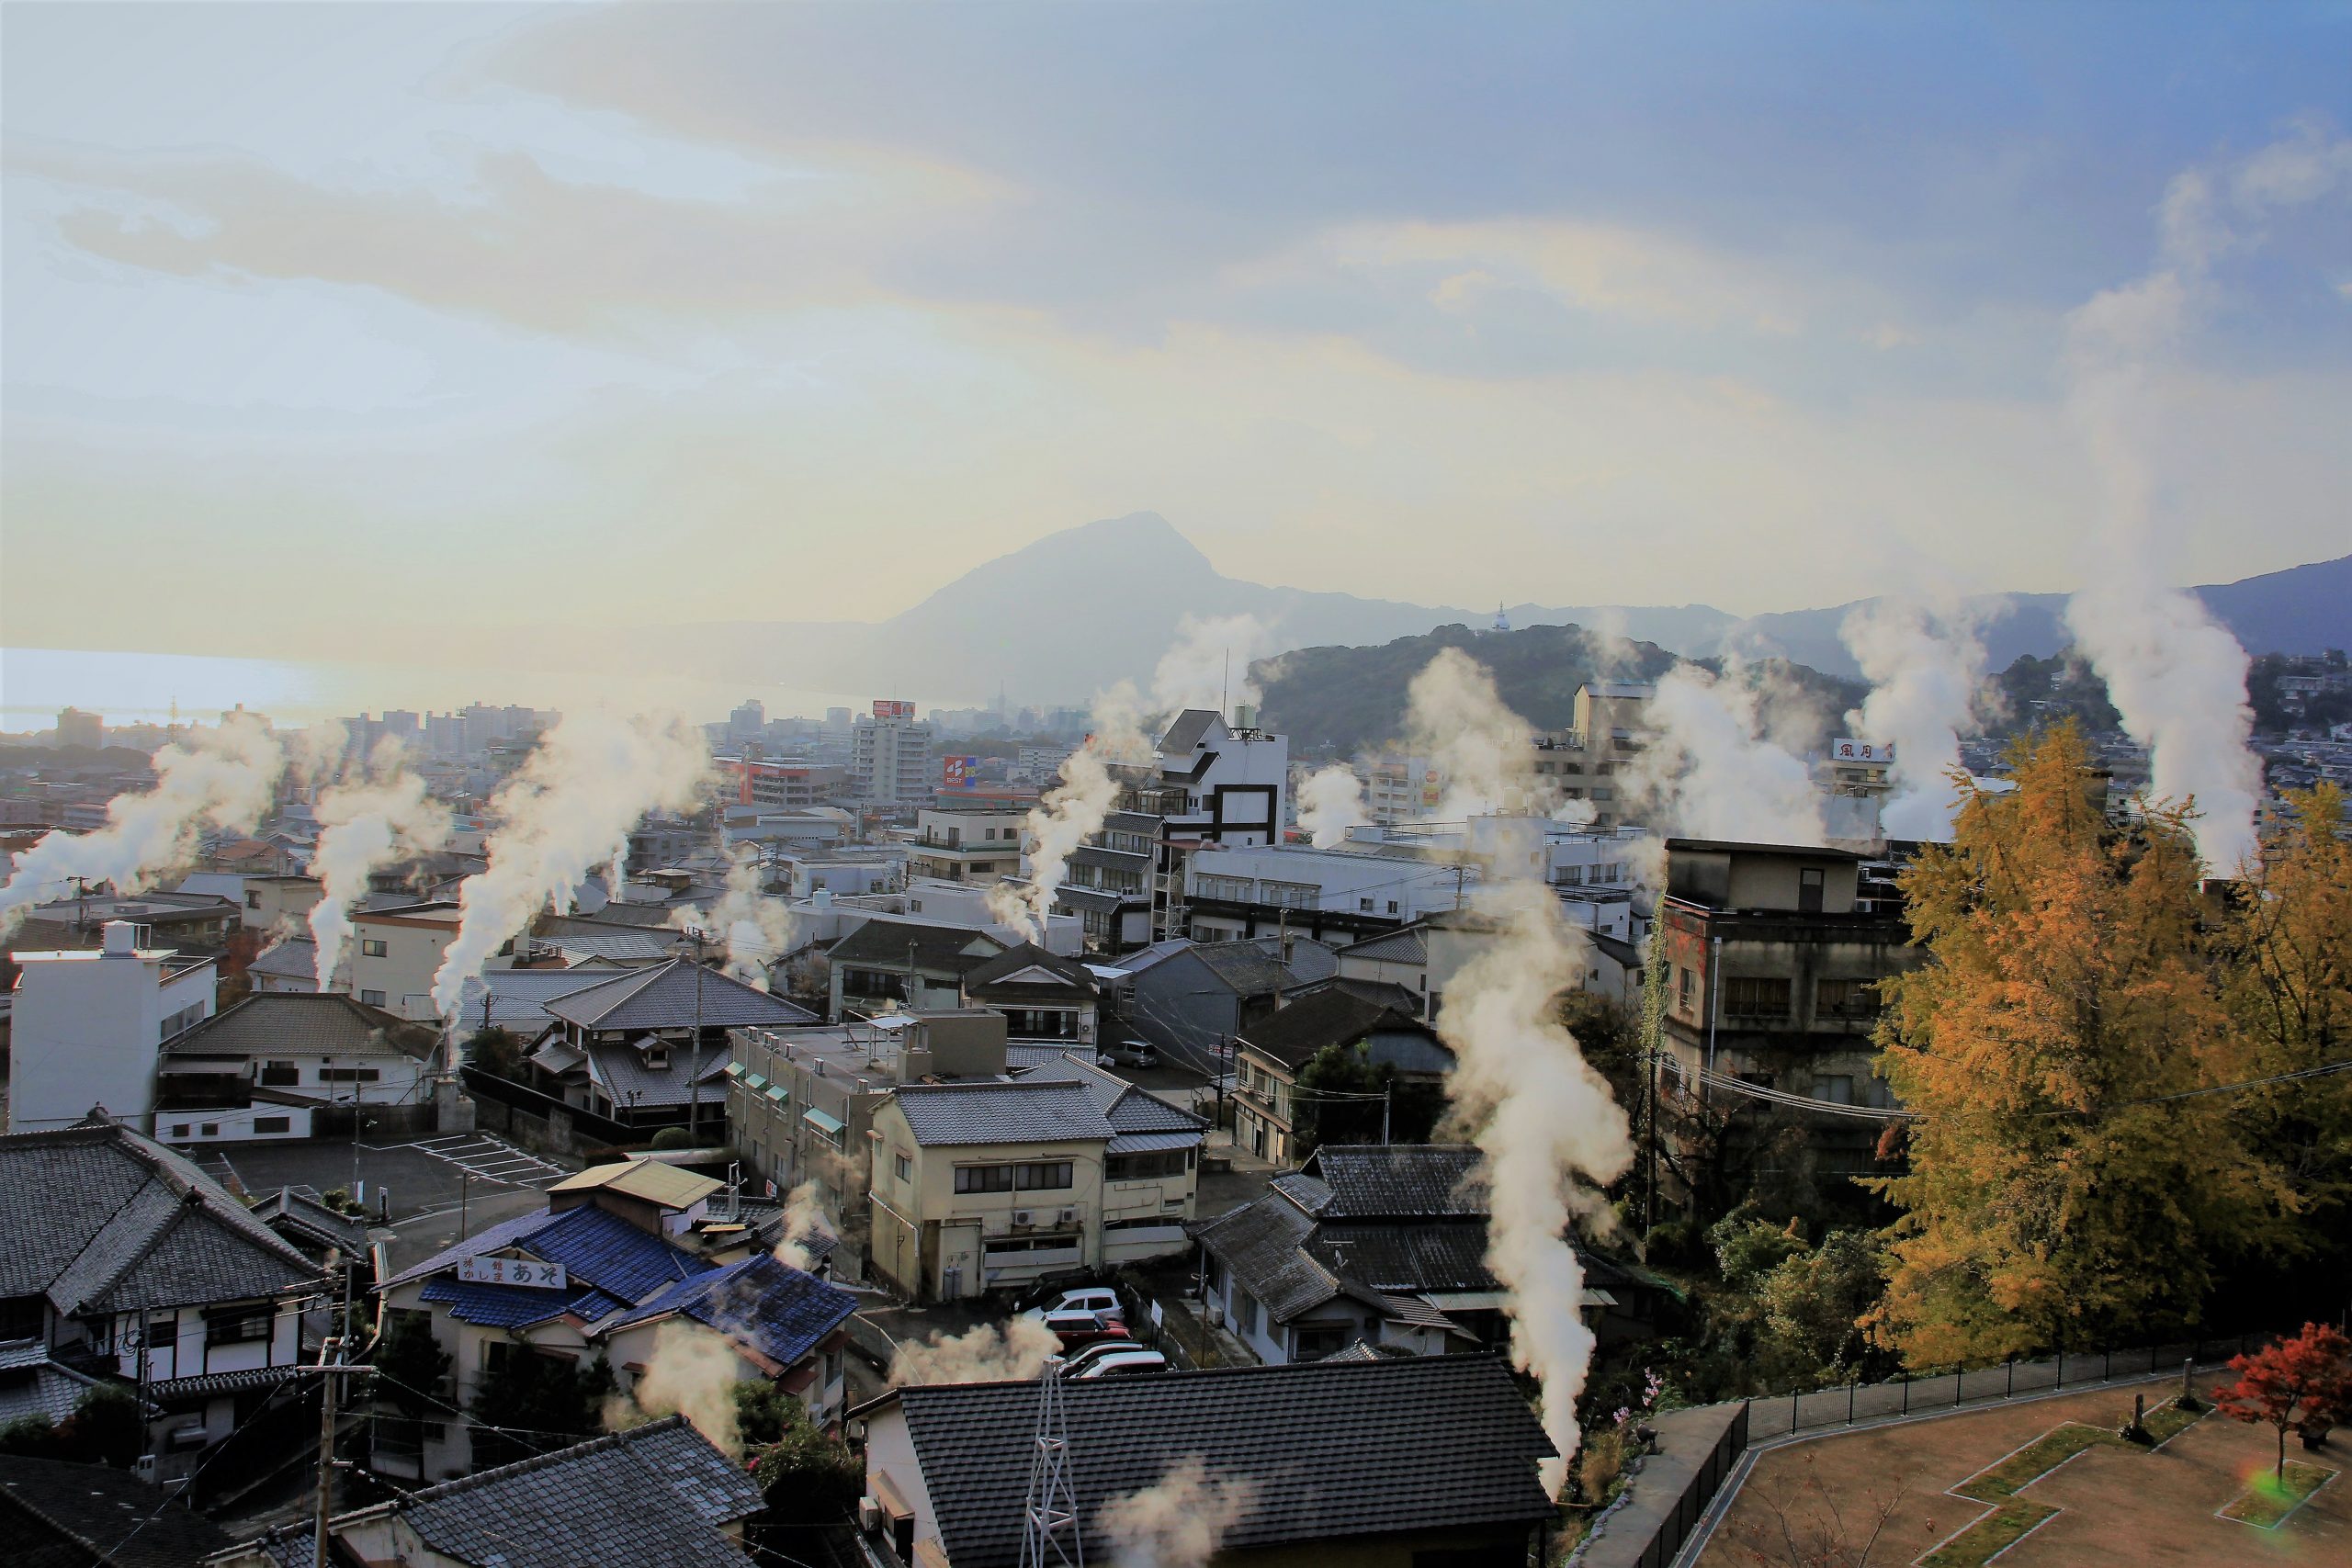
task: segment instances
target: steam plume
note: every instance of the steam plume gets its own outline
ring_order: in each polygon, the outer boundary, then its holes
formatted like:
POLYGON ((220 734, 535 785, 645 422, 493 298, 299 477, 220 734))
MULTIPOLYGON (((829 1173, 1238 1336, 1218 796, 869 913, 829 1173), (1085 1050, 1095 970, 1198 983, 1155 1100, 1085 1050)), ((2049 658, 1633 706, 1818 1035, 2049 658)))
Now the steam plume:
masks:
POLYGON ((1476 815, 1535 810, 1538 794, 1533 769, 1533 728, 1501 703, 1489 671, 1459 649, 1444 648, 1414 678, 1408 688, 1407 727, 1410 744, 1437 766, 1444 788, 1436 818, 1452 822, 1476 815))
POLYGON ((1848 716, 1859 735, 1896 749, 1890 777, 1895 789, 1880 811, 1882 829, 1890 838, 1950 841, 1959 800, 1951 776, 1959 764, 1958 735, 1969 725, 1974 693, 1984 672, 1985 652, 1973 623, 1957 612, 1933 616, 1917 602, 1890 598, 1853 610, 1841 626, 1841 636, 1873 687, 1861 707, 1848 716))
POLYGON ((716 932, 725 944, 725 973, 763 991, 769 989, 768 966, 791 950, 795 923, 788 905, 764 892, 763 864, 756 850, 739 846, 726 878, 724 897, 707 913, 694 906, 673 911, 671 924, 681 929, 716 932))
POLYGON ((489 864, 461 884, 461 925, 435 976, 433 997, 442 1017, 455 1016, 466 980, 478 976, 485 961, 548 905, 568 910, 573 888, 597 869, 623 862, 630 830, 649 809, 682 809, 693 805, 709 765, 702 733, 680 720, 626 721, 590 712, 569 716, 547 734, 492 804, 501 824, 485 844, 489 864))
POLYGON ((1687 836, 1816 846, 1826 840, 1820 798, 1804 762, 1769 737, 1758 690, 1733 666, 1719 679, 1697 665, 1681 664, 1661 676, 1645 716, 1649 735, 1630 780, 1675 831, 1687 836))
POLYGON ((815 1261, 808 1242, 814 1236, 831 1234, 831 1226, 822 1206, 818 1183, 809 1180, 794 1187, 787 1195, 784 1212, 784 1235, 774 1254, 777 1261, 806 1273, 815 1261))
POLYGON ((1040 941, 1057 890, 1065 879, 1069 856, 1101 828, 1118 796, 1119 784, 1110 772, 1112 762, 1143 762, 1152 755, 1151 742, 1141 733, 1134 689, 1125 682, 1096 697, 1093 712, 1095 728, 1061 765, 1061 782, 1026 815, 1025 834, 1029 874, 1025 885, 1000 881, 989 886, 986 899, 992 913, 1027 941, 1040 941))
POLYGON ((607 1429, 620 1429, 636 1423, 636 1418, 682 1414, 712 1445, 739 1457, 741 1448, 733 1392, 741 1375, 739 1357, 724 1337, 711 1330, 684 1319, 672 1318, 657 1326, 652 1354, 628 1397, 609 1401, 604 1415, 607 1429))
POLYGON ((1246 1515, 1256 1498, 1256 1483, 1248 1476, 1210 1478, 1202 1457, 1191 1455, 1174 1463, 1155 1485, 1109 1498, 1097 1513, 1096 1528, 1114 1548, 1117 1568, 1203 1568, 1216 1552, 1227 1533, 1246 1515))
POLYGON ((1335 763, 1321 769, 1308 778, 1300 789, 1299 826, 1308 831, 1315 848, 1330 848, 1344 841, 1349 829, 1368 823, 1363 783, 1347 765, 1335 763))
POLYGON ((1579 1438, 1575 1414, 1596 1341, 1581 1318, 1582 1269, 1566 1237, 1572 1215, 1602 1213, 1597 1190, 1626 1170, 1633 1154, 1625 1116, 1560 1019, 1555 998, 1583 974, 1579 934, 1563 917, 1554 896, 1542 884, 1516 879, 1484 890, 1476 906, 1499 922, 1496 936, 1449 984, 1437 1030, 1457 1055, 1457 1068, 1446 1081, 1456 1121, 1470 1131, 1483 1154, 1489 1191, 1488 1266, 1506 1287, 1513 1365, 1535 1377, 1542 1390, 1542 1425, 1561 1456, 1545 1461, 1542 1478, 1548 1495, 1556 1496, 1579 1438))
POLYGON ((1152 682, 1152 705, 1156 713, 1166 714, 1187 708, 1204 708, 1230 714, 1230 700, 1256 704, 1261 693, 1250 678, 1250 664, 1274 645, 1271 629, 1251 615, 1240 614, 1205 619, 1186 615, 1177 627, 1177 638, 1158 661, 1152 682))
POLYGON ((928 1340, 901 1342, 894 1355, 888 1380, 891 1386, 920 1384, 1029 1380, 1038 1376, 1047 1358, 1060 1353, 1059 1339, 1040 1320, 1017 1316, 1000 1328, 986 1323, 958 1336, 936 1336, 928 1340))
POLYGON ((315 972, 320 991, 328 990, 353 928, 349 911, 366 892, 370 873, 401 856, 433 851, 446 841, 450 819, 446 807, 425 795, 424 780, 413 773, 398 773, 379 782, 330 786, 320 797, 315 812, 324 825, 309 869, 321 884, 321 896, 309 913, 309 926, 315 943, 315 972))
POLYGON ((75 879, 108 884, 119 893, 137 893, 162 874, 191 861, 201 828, 207 824, 234 832, 250 832, 269 811, 286 758, 279 743, 259 719, 236 714, 211 731, 195 731, 185 744, 168 744, 155 752, 156 784, 144 794, 119 795, 109 803, 107 826, 83 836, 53 829, 17 859, 6 886, 0 887, 0 938, 14 931, 28 907, 70 894, 75 879))
POLYGON ((2256 854, 2255 814, 2261 789, 2260 770, 2247 745, 2252 717, 2245 692, 2247 656, 2198 599, 2165 583, 2154 522, 2164 370, 2217 292, 2211 275, 2217 260, 2255 243, 2262 220, 2280 210, 2330 198, 2352 184, 2352 140, 2327 137, 2309 127, 2222 171, 2188 170, 2173 179, 2160 206, 2160 253, 2149 274, 2096 296, 2069 318, 2065 355, 2071 410, 2087 439, 2103 493, 2095 563, 2066 615, 2079 645, 2105 678, 2126 730, 2151 749, 2152 794, 2197 806, 2196 846, 2211 871, 2230 875, 2256 854))

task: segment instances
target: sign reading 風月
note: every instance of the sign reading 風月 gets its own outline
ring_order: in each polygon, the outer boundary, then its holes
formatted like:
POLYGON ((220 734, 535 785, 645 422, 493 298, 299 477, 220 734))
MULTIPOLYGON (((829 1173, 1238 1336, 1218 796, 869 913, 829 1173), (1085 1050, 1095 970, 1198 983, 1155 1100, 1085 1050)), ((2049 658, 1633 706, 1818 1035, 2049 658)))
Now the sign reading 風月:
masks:
POLYGON ((1894 758, 1894 746, 1891 743, 1877 743, 1849 738, 1838 738, 1830 744, 1832 761, 1842 762, 1891 763, 1894 758))
POLYGON ((476 1256, 460 1260, 457 1275, 463 1281, 549 1289, 568 1288, 567 1272, 563 1266, 530 1258, 476 1256))

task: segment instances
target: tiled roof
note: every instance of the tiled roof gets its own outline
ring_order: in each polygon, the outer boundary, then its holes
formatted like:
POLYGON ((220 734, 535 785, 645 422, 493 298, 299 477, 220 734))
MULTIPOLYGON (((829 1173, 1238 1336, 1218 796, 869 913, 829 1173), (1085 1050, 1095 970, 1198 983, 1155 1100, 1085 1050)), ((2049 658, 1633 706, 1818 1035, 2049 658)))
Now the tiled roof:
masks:
POLYGON ((112 1310, 119 1296, 130 1307, 194 1305, 270 1297, 315 1279, 316 1267, 189 1161, 139 1134, 114 1123, 85 1123, 71 1128, 0 1137, 0 1296, 45 1293, 61 1314, 112 1310))
POLYGON ((365 1258, 368 1245, 368 1229, 364 1222, 352 1219, 326 1206, 318 1193, 309 1188, 281 1187, 257 1200, 250 1212, 274 1231, 301 1247, 305 1241, 320 1247, 332 1246, 342 1249, 347 1256, 365 1258))
MULTIPOLYGON (((1374 1533, 1533 1526, 1553 1512, 1537 1478, 1537 1461, 1555 1453, 1502 1359, 1488 1355, 1162 1373, 1155 1378, 1076 1380, 1064 1387, 1071 1481, 1090 1560, 1112 1561, 1118 1553, 1097 1522, 1109 1499, 1153 1486, 1184 1458, 1204 1457, 1210 1478, 1248 1478, 1252 1500, 1223 1538, 1224 1551, 1314 1545, 1374 1533)), ((944 1545, 956 1568, 1012 1568, 1018 1562, 1039 1392, 1027 1382, 919 1385, 896 1391, 944 1545)))
POLYGON ((1426 925, 1417 923, 1399 930, 1369 937, 1340 951, 1343 957, 1404 964, 1425 964, 1428 961, 1426 925))
POLYGON ((724 1043, 701 1046, 699 1071, 695 1070, 695 1051, 676 1043, 668 1047, 668 1067, 649 1067, 643 1052, 633 1043, 591 1043, 587 1054, 591 1079, 618 1107, 690 1106, 696 1101, 718 1108, 718 1114, 724 1115, 725 1091, 723 1078, 730 1050, 724 1043))
POLYGON ((31 1355, 0 1355, 0 1427, 26 1417, 38 1416, 54 1424, 69 1416, 90 1390, 97 1385, 96 1380, 49 1359, 47 1347, 38 1340, 22 1342, 31 1355))
POLYGON ((596 1287, 573 1282, 570 1288, 560 1290, 461 1280, 451 1273, 426 1281, 420 1292, 421 1300, 449 1304, 451 1316, 483 1326, 518 1328, 570 1314, 594 1324, 629 1303, 596 1287))
POLYGON ((858 1308, 855 1295, 762 1253, 673 1286, 599 1330, 606 1333, 669 1314, 679 1314, 736 1338, 780 1367, 789 1367, 809 1354, 858 1308))
POLYGON ((1034 1083, 1058 1082, 1076 1084, 1083 1089, 1118 1134, 1201 1133, 1206 1124, 1199 1118, 1160 1100, 1078 1055, 1063 1054, 1059 1059, 1031 1067, 1019 1075, 1019 1081, 1034 1083))
POLYGON ((718 971, 683 958, 629 972, 542 1003, 548 1014, 596 1032, 636 1032, 662 1030, 742 1026, 784 1027, 815 1022, 815 1017, 804 1009, 718 971))
POLYGON ((1370 1291, 1351 1287, 1305 1249, 1313 1231, 1313 1222, 1291 1203, 1272 1195, 1193 1227, 1194 1237, 1229 1269, 1235 1279, 1279 1322, 1286 1322, 1341 1294, 1353 1294, 1372 1304, 1381 1304, 1370 1291))
POLYGON ((1220 716, 1214 711, 1195 708, 1183 710, 1178 714, 1159 741, 1158 750, 1164 754, 1181 756, 1193 750, 1220 716))
POLYGON ((1239 1037, 1242 1043, 1295 1071, 1328 1046, 1349 1045, 1379 1030, 1425 1032, 1426 1026, 1412 1016, 1337 987, 1303 995, 1251 1026, 1239 1037))
POLYGON ((1085 1089, 1072 1083, 1013 1080, 934 1085, 904 1085, 894 1095, 919 1145, 926 1146, 1109 1139, 1116 1132, 1085 1089))
POLYGON ((648 930, 616 930, 596 934, 571 933, 537 938, 534 945, 618 963, 653 963, 670 956, 680 937, 648 930))
POLYGON ((124 1471, 46 1459, 0 1455, 0 1536, 11 1543, 13 1562, 46 1568, 87 1563, 114 1568, 185 1568, 233 1545, 232 1539, 214 1524, 183 1506, 161 1506, 157 1488, 124 1471))
POLYGON ((309 938, 288 938, 274 944, 256 956, 248 966, 248 973, 293 979, 315 979, 316 942, 309 938))
POLYGON ((1321 1146, 1306 1165, 1307 1173, 1319 1179, 1331 1196, 1313 1212, 1323 1220, 1387 1219, 1403 1221, 1441 1217, 1483 1217, 1489 1212, 1484 1184, 1473 1179, 1482 1156, 1474 1146, 1453 1145, 1329 1145, 1321 1146))
POLYGON ((1060 990, 1092 996, 1100 987, 1096 978, 1080 961, 1056 954, 1030 942, 1018 943, 965 974, 964 986, 971 992, 1000 987, 1012 994, 1060 990), (1042 970, 1049 978, 1012 982, 1013 976, 1032 968, 1042 970))
POLYGON ((552 969, 496 969, 466 980, 458 1015, 465 1030, 477 1030, 484 1024, 484 997, 489 998, 489 1022, 530 1038, 554 1021, 543 1004, 552 998, 595 987, 617 977, 611 971, 552 969))
POLYGON ((748 1559, 718 1528, 748 1517, 764 1506, 761 1494, 742 1470, 676 1416, 412 1494, 392 1506, 427 1547, 458 1562, 507 1568, 577 1568, 589 1563, 660 1563, 665 1568, 743 1568, 748 1559))
POLYGON ((558 1181, 548 1190, 553 1194, 599 1190, 612 1191, 663 1208, 684 1211, 718 1192, 725 1185, 715 1179, 656 1158, 636 1157, 599 1162, 558 1181))
POLYGON ((163 1049, 172 1055, 259 1057, 272 1055, 394 1053, 420 1060, 428 1059, 438 1046, 436 1031, 404 1021, 393 1013, 360 1002, 346 993, 259 992, 253 995, 174 1039, 163 1049))
POLYGON ((450 1269, 464 1258, 516 1247, 543 1261, 563 1265, 573 1284, 594 1286, 628 1303, 641 1302, 675 1280, 707 1270, 711 1265, 601 1208, 583 1206, 557 1214, 545 1208, 491 1227, 390 1278, 379 1289, 387 1289, 450 1269))
POLYGON ((905 970, 912 945, 914 964, 917 970, 967 975, 998 957, 1006 945, 985 932, 972 929, 904 920, 869 919, 835 943, 828 955, 832 962, 860 964, 872 968, 905 970))
POLYGON ((1487 1225, 1474 1221, 1431 1224, 1356 1224, 1317 1225, 1304 1249, 1319 1263, 1340 1276, 1385 1292, 1493 1291, 1501 1287, 1486 1265, 1487 1225))

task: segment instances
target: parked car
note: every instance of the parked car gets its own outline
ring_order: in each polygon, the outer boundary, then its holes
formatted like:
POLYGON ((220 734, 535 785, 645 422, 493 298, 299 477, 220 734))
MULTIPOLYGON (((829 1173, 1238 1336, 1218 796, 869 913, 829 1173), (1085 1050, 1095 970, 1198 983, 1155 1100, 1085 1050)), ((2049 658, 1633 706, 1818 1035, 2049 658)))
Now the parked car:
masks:
POLYGON ((1166 1358, 1159 1352, 1140 1348, 1119 1350, 1096 1358, 1073 1375, 1087 1379, 1159 1373, 1170 1370, 1166 1358))
POLYGON ((1148 1042, 1130 1038, 1112 1042, 1098 1055, 1098 1066, 1122 1066, 1139 1068, 1157 1067, 1159 1061, 1156 1051, 1148 1042))
POLYGON ((1022 1315, 1035 1319, 1045 1318, 1057 1312, 1087 1312, 1107 1320, 1125 1323, 1125 1309, 1114 1289, 1100 1286, 1066 1290, 1056 1299, 1033 1307, 1022 1315))
POLYGON ((1107 1285, 1106 1278, 1099 1269, 1080 1267, 1057 1269, 1041 1276, 1018 1291, 1005 1292, 1012 1311, 1029 1314, 1056 1305, 1067 1292, 1081 1289, 1107 1285))
POLYGON ((1105 1338, 1065 1355, 1063 1375, 1067 1379, 1081 1375, 1087 1368, 1110 1356, 1135 1354, 1139 1348, 1130 1339, 1105 1338))
POLYGON ((1066 1352, 1105 1339, 1128 1340, 1131 1337, 1123 1323, 1109 1320, 1091 1312, 1067 1311, 1047 1313, 1042 1321, 1057 1337, 1066 1352))

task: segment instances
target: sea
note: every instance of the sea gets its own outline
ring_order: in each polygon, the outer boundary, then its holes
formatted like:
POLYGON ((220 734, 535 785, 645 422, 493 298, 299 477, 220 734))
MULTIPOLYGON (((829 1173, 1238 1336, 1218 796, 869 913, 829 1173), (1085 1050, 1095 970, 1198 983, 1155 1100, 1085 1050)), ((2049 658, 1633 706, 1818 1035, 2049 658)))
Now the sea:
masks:
POLYGON ((695 722, 720 721, 748 698, 762 702, 768 718, 820 717, 832 706, 864 711, 876 694, 818 692, 769 683, 731 672, 724 677, 622 675, 478 665, 460 667, 423 663, 257 660, 184 654, 0 647, 0 730, 17 733, 50 728, 66 705, 100 714, 109 725, 186 720, 209 722, 239 705, 287 727, 392 709, 447 713, 475 703, 569 711, 602 708, 627 714, 679 714, 695 722))

